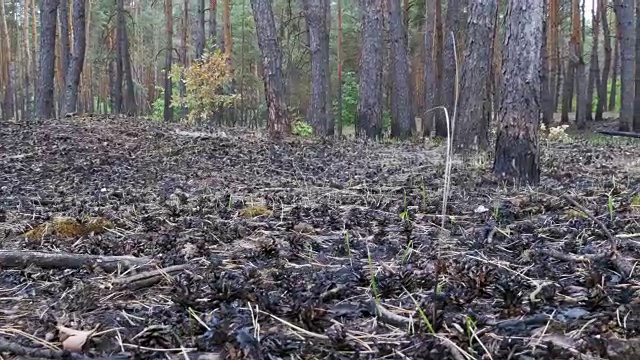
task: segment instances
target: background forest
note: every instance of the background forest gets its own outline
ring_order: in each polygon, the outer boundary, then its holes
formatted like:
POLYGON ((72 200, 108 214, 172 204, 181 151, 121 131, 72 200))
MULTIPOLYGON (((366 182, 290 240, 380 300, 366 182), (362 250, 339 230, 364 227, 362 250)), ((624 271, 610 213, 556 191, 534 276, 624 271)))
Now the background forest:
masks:
MULTIPOLYGON (((36 109, 37 71, 41 57, 41 34, 55 32, 54 69, 54 114, 61 117, 68 112, 114 113, 127 112, 159 119, 215 120, 228 125, 260 125, 267 118, 267 109, 261 77, 263 71, 252 7, 249 0, 126 1, 67 0, 25 1, 4 0, 0 9, 2 50, 0 55, 2 110, 3 118, 31 119, 36 109), (79 84, 77 104, 63 110, 67 74, 75 73, 69 66, 82 49, 77 39, 82 30, 79 22, 86 23, 86 53, 79 84), (172 114, 165 110, 165 73, 170 74, 172 114), (43 10, 56 11, 56 18, 42 15, 43 10), (213 54, 203 63, 199 61, 204 53, 213 54)), ((363 33, 361 4, 355 0, 325 1, 276 0, 271 3, 282 60, 287 105, 296 120, 308 119, 313 87, 329 86, 329 113, 335 114, 337 131, 353 125, 356 119, 359 93, 358 86, 363 33), (328 57, 328 85, 312 77, 310 40, 317 37, 317 57, 328 57)), ((586 89, 585 100, 593 112, 619 111, 620 39, 616 35, 618 27, 612 5, 602 0, 550 0, 546 17, 547 61, 553 112, 561 110, 563 122, 568 121, 568 113, 574 111, 579 89, 586 89), (602 80, 607 84, 604 108, 597 110, 599 92, 593 90, 602 80), (572 56, 571 43, 578 46, 577 59, 572 56), (580 76, 574 77, 576 67, 580 76)), ((456 33, 459 66, 465 62, 470 10, 466 0, 406 0, 401 5, 402 28, 394 32, 393 18, 386 12, 384 25, 383 108, 384 128, 390 127, 394 78, 408 76, 410 97, 398 106, 409 107, 401 117, 415 116, 426 120, 425 111, 438 103, 437 98, 450 102, 424 81, 432 77, 438 88, 450 89, 454 80, 450 37, 442 34, 456 33), (392 60, 401 58, 394 46, 396 33, 404 39, 409 67, 398 70, 392 60), (425 30, 430 34, 441 32, 430 45, 425 39, 425 30), (433 55, 429 60, 426 51, 433 55)), ((500 52, 506 8, 503 1, 497 1, 474 14, 487 19, 493 40, 481 39, 483 47, 494 46, 491 74, 500 74, 500 52)), ((489 96, 497 101, 494 89, 499 76, 490 75, 489 96)), ((310 128, 302 126, 299 130, 309 134, 310 128)), ((382 3, 366 1, 367 7, 382 3)), ((431 131, 429 122, 425 121, 424 127, 431 131)))

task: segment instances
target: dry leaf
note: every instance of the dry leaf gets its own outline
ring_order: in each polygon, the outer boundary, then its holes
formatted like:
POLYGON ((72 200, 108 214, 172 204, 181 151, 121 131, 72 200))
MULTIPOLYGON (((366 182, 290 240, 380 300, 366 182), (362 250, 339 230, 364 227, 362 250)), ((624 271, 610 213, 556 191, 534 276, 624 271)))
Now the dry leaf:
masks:
POLYGON ((82 352, 82 348, 86 343, 88 339, 92 336, 96 329, 89 331, 84 331, 68 328, 60 325, 56 328, 62 333, 69 336, 62 342, 63 349, 73 352, 82 352))

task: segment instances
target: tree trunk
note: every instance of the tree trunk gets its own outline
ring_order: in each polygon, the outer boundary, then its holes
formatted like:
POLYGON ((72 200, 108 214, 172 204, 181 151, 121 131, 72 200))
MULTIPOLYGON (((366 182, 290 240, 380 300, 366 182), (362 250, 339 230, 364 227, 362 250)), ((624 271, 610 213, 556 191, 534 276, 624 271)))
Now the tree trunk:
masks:
MULTIPOLYGON (((443 104, 447 109, 451 120, 454 112, 454 107, 456 79, 456 65, 458 60, 455 56, 454 43, 453 44, 452 33, 455 37, 457 47, 461 37, 459 31, 459 19, 460 15, 459 0, 448 0, 447 5, 447 10, 445 22, 445 30, 443 36, 443 42, 444 50, 443 54, 444 66, 442 85, 442 96, 443 104)), ((446 123, 442 121, 436 124, 436 135, 443 137, 448 137, 446 123)))
POLYGON ((65 90, 64 89, 67 79, 67 71, 68 71, 71 58, 69 16, 69 0, 60 0, 58 11, 58 16, 60 27, 60 32, 59 36, 60 42, 60 67, 61 71, 60 76, 60 85, 59 96, 57 100, 59 107, 58 113, 63 109, 64 97, 65 90))
POLYGON ((492 39, 497 0, 484 0, 470 2, 468 26, 468 35, 464 51, 461 82, 460 87, 459 110, 455 126, 454 144, 456 151, 461 152, 480 149, 486 150, 489 144, 488 135, 490 112, 489 91, 488 85, 492 64, 492 55, 491 46, 486 46, 485 39, 492 39))
POLYGON ((551 59, 549 46, 550 43, 549 38, 551 32, 550 28, 551 18, 549 11, 552 7, 547 5, 548 0, 543 0, 543 39, 541 51, 541 63, 542 65, 540 77, 540 85, 541 91, 540 95, 542 114, 542 122, 548 126, 553 122, 553 101, 552 88, 550 80, 550 63, 551 59))
POLYGON ((540 91, 540 54, 542 42, 542 22, 543 17, 542 0, 513 0, 508 3, 508 9, 505 30, 505 39, 503 43, 503 71, 504 81, 502 82, 501 103, 499 111, 495 158, 493 169, 494 174, 501 178, 519 183, 538 184, 540 176, 537 131, 538 131, 540 111, 539 101, 540 91))
POLYGON ((55 64, 55 48, 56 30, 57 26, 56 22, 57 10, 59 4, 59 0, 40 0, 40 64, 38 72, 38 83, 36 101, 36 114, 39 119, 50 119, 54 117, 54 86, 55 64))
POLYGON ((634 38, 635 34, 634 27, 634 15, 633 10, 634 4, 634 0, 614 0, 617 23, 620 35, 620 60, 621 102, 619 126, 619 131, 628 131, 632 128, 635 87, 635 79, 634 75, 635 69, 635 43, 634 38))
POLYGON ((424 71, 423 71, 425 91, 424 108, 424 112, 422 115, 422 129, 424 138, 430 136, 431 131, 434 127, 434 119, 435 113, 442 110, 434 109, 436 103, 435 98, 437 88, 436 85, 436 68, 434 52, 435 48, 435 38, 436 26, 435 22, 436 12, 436 2, 439 0, 426 0, 426 18, 424 30, 425 31, 424 40, 424 71))
POLYGON ((502 80, 501 67, 502 56, 500 36, 500 30, 504 24, 504 19, 501 23, 501 10, 503 2, 502 0, 498 0, 496 10, 494 16, 494 30, 492 36, 492 65, 490 82, 488 86, 491 90, 491 108, 492 116, 491 120, 496 120, 500 102, 499 99, 500 98, 499 94, 502 80))
POLYGON ((172 66, 173 50, 173 13, 172 0, 165 0, 165 9, 166 35, 165 61, 164 88, 164 96, 163 117, 165 122, 171 122, 173 119, 173 111, 171 107, 172 93, 172 82, 170 75, 172 66))
POLYGON ((2 75, 0 78, 0 87, 4 84, 4 98, 2 101, 4 104, 4 115, 6 119, 13 118, 14 116, 16 105, 14 99, 14 95, 15 91, 14 86, 14 77, 12 73, 14 68, 13 57, 11 50, 11 42, 10 33, 7 24, 7 15, 5 11, 5 5, 3 1, 0 5, 0 15, 2 23, 2 30, 1 28, 2 39, 0 39, 2 46, 0 49, 4 54, 5 58, 0 62, 0 66, 4 67, 0 72, 2 75))
POLYGON ((63 110, 63 114, 75 113, 78 97, 79 85, 84 63, 86 41, 85 28, 86 24, 85 19, 85 0, 73 0, 73 22, 74 44, 73 54, 67 74, 65 89, 65 98, 63 110))
POLYGON ((617 101, 617 86, 618 76, 620 65, 620 38, 619 29, 616 23, 616 36, 614 40, 614 49, 612 67, 612 77, 611 92, 609 100, 609 111, 616 111, 617 101))
POLYGON ((265 89, 265 94, 269 116, 268 121, 269 132, 272 136, 277 138, 291 134, 291 125, 285 98, 284 76, 282 70, 282 54, 278 40, 272 6, 271 0, 251 0, 251 4, 255 21, 259 47, 263 62, 263 78, 265 89))
POLYGON ((548 40, 546 49, 548 57, 548 75, 549 101, 546 105, 549 107, 543 110, 547 112, 545 116, 549 123, 553 122, 553 116, 557 110, 557 103, 558 93, 557 85, 560 80, 560 66, 558 36, 558 29, 559 25, 558 21, 559 11, 559 4, 558 0, 549 0, 548 16, 547 37, 548 40))
POLYGON ((383 72, 383 0, 362 0, 362 38, 361 42, 359 92, 356 125, 356 135, 371 138, 380 138, 382 134, 383 72))
POLYGON ((337 126, 337 135, 341 138, 343 131, 343 120, 342 116, 343 98, 342 64, 343 58, 342 37, 343 33, 342 28, 342 0, 337 0, 337 7, 338 15, 337 13, 338 23, 337 46, 337 78, 338 82, 337 105, 337 112, 336 116, 337 126))
POLYGON ((414 122, 413 109, 411 102, 411 97, 409 59, 407 53, 406 38, 401 0, 388 0, 389 22, 391 49, 391 67, 392 81, 391 104, 391 136, 395 138, 404 139, 411 137, 412 122, 414 122))
POLYGON ((211 39, 212 47, 215 49, 217 46, 217 18, 216 20, 217 14, 217 0, 210 0, 209 19, 209 38, 211 39))
POLYGON ((204 52, 205 42, 205 0, 198 0, 197 15, 198 20, 197 23, 196 39, 195 44, 195 59, 201 59, 204 52))
POLYGON ((636 9, 635 18, 636 22, 635 27, 636 32, 635 47, 635 90, 634 105, 633 126, 633 130, 640 133, 640 2, 636 0, 636 9))
MULTIPOLYGON (((32 64, 29 35, 29 0, 26 0, 23 4, 23 11, 22 15, 23 17, 22 34, 23 46, 24 62, 23 66, 25 70, 23 76, 24 113, 22 117, 26 120, 30 120, 32 115, 31 106, 31 74, 37 70, 30 65, 32 64)), ((35 19, 31 20, 35 22, 35 19)))
MULTIPOLYGON (((442 0, 435 0, 435 25, 434 44, 433 55, 435 67, 435 87, 433 107, 443 106, 443 85, 444 61, 444 37, 442 13, 442 0)), ((438 133, 438 128, 445 137, 446 135, 446 119, 444 111, 441 108, 434 112, 435 120, 435 134, 440 136, 438 133)))
POLYGON ((331 134, 329 127, 334 123, 331 120, 331 106, 330 97, 328 97, 330 85, 330 73, 328 73, 329 55, 329 32, 328 21, 330 4, 328 0, 303 0, 304 11, 309 35, 309 41, 311 56, 311 100, 307 116, 316 136, 326 136, 331 134))
POLYGON ((599 0, 599 6, 598 4, 600 20, 602 25, 603 35, 604 56, 604 60, 601 77, 597 88, 598 100, 596 107, 595 121, 603 121, 603 112, 605 111, 607 104, 607 94, 611 64, 611 44, 609 26, 609 22, 607 16, 607 11, 606 0, 599 0))
MULTIPOLYGON (((596 12, 594 7, 592 10, 592 43, 590 63, 588 81, 586 99, 586 121, 593 121, 592 110, 593 108, 594 90, 597 86, 600 78, 600 74, 598 54, 599 34, 599 13, 596 12)), ((595 6, 595 0, 593 5, 595 6)))

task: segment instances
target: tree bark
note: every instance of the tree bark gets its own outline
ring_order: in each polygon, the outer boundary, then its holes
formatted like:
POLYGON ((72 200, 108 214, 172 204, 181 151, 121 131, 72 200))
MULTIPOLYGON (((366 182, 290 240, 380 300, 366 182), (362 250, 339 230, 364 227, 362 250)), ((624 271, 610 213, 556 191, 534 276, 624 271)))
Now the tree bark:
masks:
MULTIPOLYGON (((444 67, 442 85, 442 96, 443 104, 448 110, 450 118, 453 116, 454 108, 456 73, 456 67, 458 60, 455 56, 452 32, 455 37, 457 47, 461 39, 459 31, 459 21, 460 15, 459 0, 449 0, 447 3, 447 11, 445 21, 445 30, 443 36, 443 55, 444 67)), ((444 118, 436 124, 436 134, 441 137, 447 137, 447 128, 444 118)))
POLYGON ((492 66, 492 53, 491 46, 486 46, 486 39, 492 39, 497 0, 472 1, 469 8, 468 35, 464 51, 460 92, 458 118, 455 125, 454 148, 459 152, 466 152, 479 149, 486 150, 489 144, 488 133, 490 114, 489 89, 487 86, 492 66))
POLYGON ((493 172, 500 178, 520 183, 537 184, 540 178, 539 157, 537 141, 540 111, 539 99, 540 93, 540 54, 542 42, 542 23, 543 15, 542 0, 513 0, 509 2, 505 30, 505 39, 503 43, 503 77, 496 143, 496 151, 493 172))
POLYGON ((635 43, 634 38, 635 34, 634 27, 634 14, 633 10, 634 4, 634 0, 614 0, 617 23, 620 35, 620 59, 621 103, 619 125, 619 131, 628 131, 632 128, 633 122, 633 111, 635 88, 634 78, 635 66, 635 43))
POLYGON ((338 82, 337 105, 337 112, 336 116, 337 126, 337 135, 340 137, 343 133, 343 120, 342 116, 343 100, 343 82, 342 78, 343 54, 342 37, 343 33, 342 26, 342 0, 337 0, 337 10, 338 12, 337 17, 338 23, 337 46, 337 78, 338 82))
POLYGON ((614 47, 612 67, 612 77, 611 92, 609 100, 609 111, 615 111, 617 104, 617 83, 619 75, 620 61, 620 36, 618 27, 615 21, 616 35, 614 39, 614 47))
POLYGON ((607 11, 606 0, 599 0, 599 11, 600 21, 602 25, 603 35, 604 59, 600 80, 597 88, 598 100, 596 107, 595 121, 603 121, 603 112, 605 111, 607 104, 607 94, 611 64, 611 43, 609 27, 609 22, 607 16, 607 11))
POLYGON ((553 4, 547 4, 548 0, 543 0, 543 39, 541 51, 541 62, 542 66, 540 78, 541 84, 540 83, 541 91, 540 95, 542 112, 542 122, 548 126, 553 122, 553 99, 552 88, 550 78, 551 71, 550 68, 550 64, 552 56, 549 55, 551 41, 549 41, 552 31, 550 23, 552 19, 550 12, 553 4))
POLYGON ((171 108, 172 92, 172 82, 170 75, 172 66, 173 50, 173 13, 172 0, 165 0, 165 11, 166 33, 165 63, 164 86, 164 98, 163 117, 165 122, 171 122, 173 119, 173 109, 171 108))
POLYGON ((633 126, 633 130, 640 133, 640 1, 636 1, 635 19, 636 21, 635 28, 636 32, 635 33, 636 37, 635 42, 635 88, 634 105, 633 126))
POLYGON ((217 0, 210 0, 209 19, 209 37, 211 40, 211 44, 214 49, 217 48, 217 0))
POLYGON ((360 58, 359 91, 356 125, 356 135, 371 138, 378 138, 382 136, 383 70, 383 4, 382 0, 362 0, 362 41, 360 58))
POLYGON ((251 4, 256 25, 256 29, 258 40, 258 44, 263 60, 263 78, 265 89, 265 94, 269 116, 268 121, 269 134, 273 137, 278 138, 291 134, 291 125, 285 99, 284 76, 282 70, 282 53, 279 44, 276 29, 271 0, 251 0, 251 4))
POLYGON ((197 15, 198 20, 197 25, 196 37, 195 48, 195 58, 199 60, 201 59, 204 52, 205 44, 205 0, 198 0, 197 15))
POLYGON ((424 138, 430 136, 431 131, 434 127, 434 119, 435 113, 442 110, 434 109, 436 103, 435 98, 437 87, 436 81, 435 46, 435 38, 436 26, 435 22, 436 14, 436 2, 439 0, 426 0, 426 7, 424 45, 424 68, 423 72, 425 89, 424 112, 422 115, 422 129, 424 138))
POLYGON ((38 83, 36 101, 36 111, 37 117, 44 120, 54 118, 54 86, 55 64, 55 47, 56 31, 57 25, 56 16, 59 0, 40 0, 40 64, 38 72, 38 83))
POLYGON ((330 127, 334 126, 331 117, 330 87, 329 58, 329 31, 328 22, 330 5, 328 0, 304 0, 303 3, 309 38, 309 43, 311 55, 311 100, 307 116, 316 136, 326 136, 331 134, 330 127))
POLYGON ((59 90, 58 105, 61 110, 64 106, 64 97, 65 91, 63 87, 65 86, 67 79, 67 74, 71 58, 70 30, 69 25, 69 0, 60 0, 60 4, 58 10, 58 15, 60 27, 60 32, 59 36, 60 42, 60 66, 61 72, 60 77, 61 81, 60 84, 62 89, 59 90))
POLYGON ((600 74, 598 54, 599 44, 599 28, 600 18, 599 13, 596 13, 595 9, 592 9, 592 43, 590 63, 588 81, 586 99, 586 107, 587 111, 585 115, 587 121, 594 121, 592 110, 593 109, 594 89, 599 87, 597 83, 599 84, 600 74))
POLYGON ((409 60, 406 43, 405 24, 403 17, 403 10, 401 4, 401 0, 388 0, 389 22, 391 49, 391 69, 392 81, 391 104, 391 136, 400 139, 406 139, 411 137, 412 122, 414 122, 413 109, 411 102, 411 97, 409 60))
POLYGON ((69 69, 67 72, 67 76, 65 88, 65 98, 63 112, 65 114, 75 113, 78 99, 79 85, 84 63, 85 51, 86 43, 85 0, 73 0, 73 21, 74 43, 73 53, 69 69))

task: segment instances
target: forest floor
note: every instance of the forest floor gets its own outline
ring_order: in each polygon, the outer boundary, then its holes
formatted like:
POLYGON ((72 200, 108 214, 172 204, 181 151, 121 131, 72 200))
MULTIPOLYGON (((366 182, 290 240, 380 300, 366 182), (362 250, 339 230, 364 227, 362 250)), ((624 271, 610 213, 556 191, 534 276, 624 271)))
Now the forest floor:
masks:
POLYGON ((640 283, 634 263, 640 256, 640 141, 609 137, 577 138, 565 142, 541 141, 542 180, 539 187, 515 189, 491 178, 489 157, 453 161, 450 194, 443 229, 441 213, 445 166, 443 144, 368 144, 356 141, 290 139, 278 144, 249 131, 197 132, 184 126, 166 126, 132 119, 88 117, 30 125, 0 122, 0 358, 65 358, 67 350, 82 349, 71 358, 154 359, 637 359, 640 353, 640 283))

